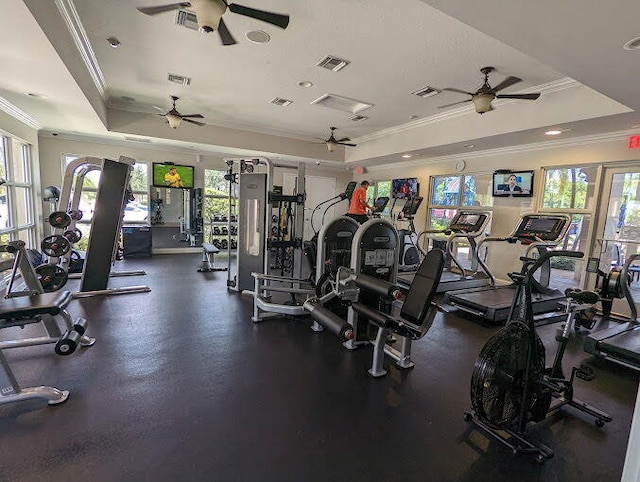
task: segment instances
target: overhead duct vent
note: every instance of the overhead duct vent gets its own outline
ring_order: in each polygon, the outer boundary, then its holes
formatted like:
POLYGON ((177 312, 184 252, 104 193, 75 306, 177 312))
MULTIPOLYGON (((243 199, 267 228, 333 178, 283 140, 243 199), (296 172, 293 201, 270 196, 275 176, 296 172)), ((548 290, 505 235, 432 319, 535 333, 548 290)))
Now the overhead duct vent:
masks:
POLYGON ((275 105, 284 107, 289 105, 293 103, 293 101, 277 97, 273 99, 269 102, 275 105))
POLYGON ((412 92, 412 94, 420 97, 425 98, 431 97, 436 95, 441 92, 440 91, 432 87, 427 86, 423 88, 416 91, 412 92))
POLYGON ((332 109, 350 113, 351 114, 356 114, 364 110, 371 108, 373 104, 353 99, 332 94, 324 94, 323 96, 311 102, 311 104, 318 105, 332 109))
POLYGON ((350 116, 349 119, 350 120, 356 122, 367 120, 369 117, 355 114, 357 115, 350 116))
POLYGON ((195 13, 190 11, 181 9, 177 11, 175 21, 176 25, 180 25, 192 30, 199 31, 199 27, 197 22, 197 18, 195 13))
POLYGON ((329 55, 316 64, 318 66, 334 72, 338 72, 345 67, 350 63, 350 61, 329 55))
POLYGON ((168 73, 168 81, 181 85, 185 86, 189 86, 191 83, 191 78, 176 74, 168 73))

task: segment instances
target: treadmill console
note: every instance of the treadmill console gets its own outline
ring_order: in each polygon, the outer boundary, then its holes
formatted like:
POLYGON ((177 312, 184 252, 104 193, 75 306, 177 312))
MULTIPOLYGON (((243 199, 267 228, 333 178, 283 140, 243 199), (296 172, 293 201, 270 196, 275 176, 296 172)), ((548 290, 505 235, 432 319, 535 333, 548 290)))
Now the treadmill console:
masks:
POLYGON ((455 215, 450 224, 448 230, 458 233, 462 233, 477 232, 482 230, 488 216, 484 213, 468 212, 460 212, 455 215))
POLYGON ((375 200, 373 213, 382 213, 386 207, 389 201, 389 197, 383 196, 384 197, 379 197, 375 200))
POLYGON ((403 215, 406 217, 414 217, 417 212, 424 198, 420 196, 416 196, 407 200, 402 210, 403 215))
POLYGON ((513 235, 515 237, 521 240, 534 240, 531 238, 536 238, 545 241, 552 242, 560 240, 566 227, 567 219, 564 217, 548 215, 526 215, 522 217, 521 221, 513 235))

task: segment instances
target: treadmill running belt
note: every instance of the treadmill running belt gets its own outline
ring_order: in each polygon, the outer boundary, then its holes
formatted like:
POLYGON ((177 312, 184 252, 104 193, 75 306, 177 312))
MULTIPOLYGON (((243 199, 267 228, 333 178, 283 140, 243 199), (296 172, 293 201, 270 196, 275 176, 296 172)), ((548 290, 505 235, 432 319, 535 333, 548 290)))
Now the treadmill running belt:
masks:
POLYGON ((602 341, 598 344, 598 349, 605 353, 628 360, 632 360, 637 363, 640 363, 640 325, 632 329, 619 334, 602 341))

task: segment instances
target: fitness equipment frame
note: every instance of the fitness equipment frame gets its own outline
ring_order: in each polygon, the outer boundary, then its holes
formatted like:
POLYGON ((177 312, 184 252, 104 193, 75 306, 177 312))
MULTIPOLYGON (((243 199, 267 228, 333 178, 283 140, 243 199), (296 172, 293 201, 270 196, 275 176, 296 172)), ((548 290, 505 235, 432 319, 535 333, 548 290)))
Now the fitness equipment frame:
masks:
MULTIPOLYGON (((550 248, 557 246, 565 236, 570 226, 571 220, 570 216, 565 214, 523 214, 511 234, 505 237, 486 237, 479 242, 477 249, 481 250, 485 243, 496 242, 518 243, 527 246, 524 257, 530 258, 535 249, 541 257, 550 248)), ((479 257, 478 262, 490 279, 488 287, 464 289, 445 293, 444 302, 464 311, 501 325, 507 320, 515 290, 517 286, 513 284, 498 286, 495 277, 484 261, 479 257)), ((537 324, 559 321, 558 312, 561 308, 558 302, 564 299, 564 294, 558 290, 549 288, 551 269, 549 261, 540 268, 539 280, 532 279, 532 289, 535 294, 533 301, 533 306, 537 324)))
MULTIPOLYGON (((422 231, 418 236, 415 246, 419 246, 422 237, 437 241, 445 241, 446 265, 453 263, 454 267, 446 266, 437 289, 438 293, 470 288, 479 288, 490 284, 490 276, 484 269, 486 265, 479 263, 479 249, 476 239, 485 233, 487 226, 491 220, 492 213, 488 211, 464 210, 457 212, 446 229, 434 229, 422 231), (466 270, 453 252, 459 239, 465 239, 469 244, 471 251, 471 270, 466 270), (439 238, 433 235, 444 235, 445 239, 439 238)), ((399 284, 409 286, 413 278, 413 273, 399 273, 398 278, 399 284)))
MULTIPOLYGON (((640 322, 638 322, 635 302, 629 288, 629 270, 632 263, 640 258, 640 254, 633 254, 627 258, 621 270, 613 278, 609 277, 609 283, 618 287, 628 304, 630 311, 630 316, 628 320, 620 319, 621 323, 616 326, 595 332, 587 336, 584 342, 584 350, 589 353, 635 370, 640 370, 640 322)), ((607 311, 603 305, 603 314, 607 317, 607 311)), ((608 318, 611 319, 611 309, 609 308, 608 318)), ((624 239, 625 244, 630 242, 624 239)))
POLYGON ((557 338, 558 346, 553 365, 545 369, 545 349, 535 330, 532 300, 532 286, 535 272, 549 262, 550 258, 558 256, 582 258, 584 253, 572 251, 549 251, 541 254, 538 259, 522 257, 523 265, 521 273, 508 273, 517 286, 511 307, 508 324, 485 344, 475 364, 471 385, 471 394, 473 409, 464 413, 464 421, 471 422, 488 435, 502 443, 516 455, 523 453, 534 455, 539 464, 554 456, 553 450, 541 443, 530 440, 525 434, 527 424, 531 421, 540 422, 549 414, 566 405, 573 407, 595 418, 595 423, 599 427, 612 420, 611 415, 573 397, 573 384, 575 376, 589 382, 595 378, 593 370, 587 366, 573 367, 569 380, 563 373, 562 360, 569 336, 574 326, 575 314, 585 308, 581 304, 591 305, 597 302, 599 297, 597 293, 570 289, 566 291, 565 311, 566 321, 561 335, 557 338), (524 368, 520 363, 524 359, 524 368), (495 397, 502 397, 496 402, 495 397))

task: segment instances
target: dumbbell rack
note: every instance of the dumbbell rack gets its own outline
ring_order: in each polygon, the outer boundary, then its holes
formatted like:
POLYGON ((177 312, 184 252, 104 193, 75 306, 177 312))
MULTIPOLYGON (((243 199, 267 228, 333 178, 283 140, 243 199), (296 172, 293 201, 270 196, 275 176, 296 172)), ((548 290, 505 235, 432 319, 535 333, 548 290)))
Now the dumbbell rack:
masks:
POLYGON ((219 249, 224 250, 229 249, 229 243, 231 243, 230 249, 233 250, 237 249, 237 234, 238 226, 236 216, 231 214, 231 220, 229 221, 226 215, 217 215, 210 220, 209 235, 210 242, 219 249))

